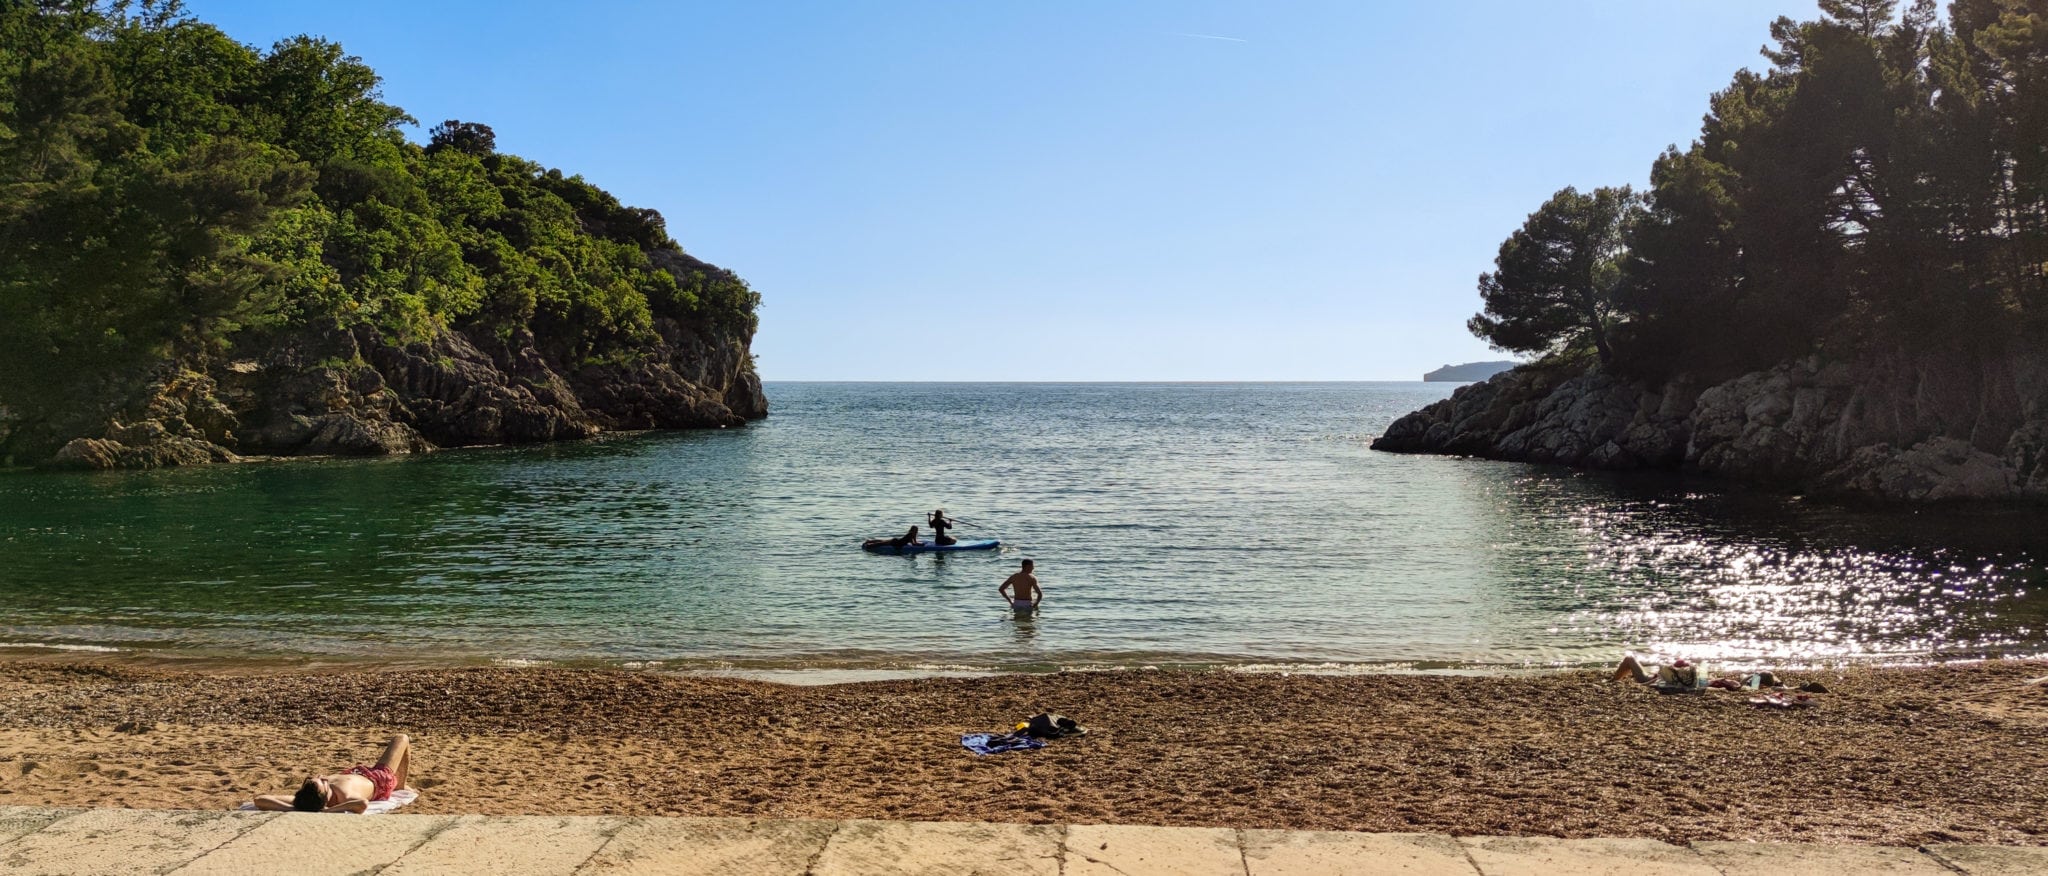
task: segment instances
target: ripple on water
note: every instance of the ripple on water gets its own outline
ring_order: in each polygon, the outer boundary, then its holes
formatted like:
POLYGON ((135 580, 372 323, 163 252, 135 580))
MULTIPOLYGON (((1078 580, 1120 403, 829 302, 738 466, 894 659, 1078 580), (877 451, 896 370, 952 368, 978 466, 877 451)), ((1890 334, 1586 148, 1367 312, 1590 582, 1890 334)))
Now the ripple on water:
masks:
POLYGON ((124 654, 485 664, 494 660, 690 671, 973 672, 1168 665, 1304 672, 1565 666, 1609 662, 1622 649, 1737 663, 1902 660, 2044 652, 2043 532, 2030 514, 1950 509, 1939 514, 1850 509, 1662 477, 1596 476, 1501 463, 1372 453, 1362 445, 1396 416, 1448 393, 1444 384, 891 385, 770 384, 775 416, 748 429, 613 437, 580 444, 451 452, 413 459, 316 461, 104 475, 0 474, 0 639, 38 648, 117 648, 124 654), (962 516, 964 535, 998 534, 1006 547, 990 554, 869 557, 854 547, 863 536, 898 533, 938 506, 962 516), (1023 556, 1039 560, 1048 600, 1036 620, 1015 621, 993 590, 1023 556))

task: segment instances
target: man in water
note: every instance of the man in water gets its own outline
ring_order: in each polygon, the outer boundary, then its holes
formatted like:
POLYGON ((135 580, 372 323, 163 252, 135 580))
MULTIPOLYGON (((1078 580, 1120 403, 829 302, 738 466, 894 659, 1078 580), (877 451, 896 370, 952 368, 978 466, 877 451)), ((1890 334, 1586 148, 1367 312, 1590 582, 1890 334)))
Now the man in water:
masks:
POLYGON ((950 545, 955 544, 957 540, 947 535, 946 530, 956 525, 954 521, 946 517, 943 508, 933 511, 927 522, 934 532, 934 544, 939 545, 950 545))
POLYGON ((252 801, 259 810, 340 813, 341 812, 360 814, 366 811, 369 803, 389 799, 393 792, 406 787, 410 764, 408 735, 398 734, 391 739, 383 754, 374 766, 358 765, 342 773, 309 777, 291 798, 275 795, 258 796, 252 801))
POLYGON ((1042 591, 1034 574, 1034 561, 1024 558, 1020 570, 1007 578, 999 587, 999 594, 1008 600, 1017 618, 1021 619, 1031 617, 1042 600, 1042 591))

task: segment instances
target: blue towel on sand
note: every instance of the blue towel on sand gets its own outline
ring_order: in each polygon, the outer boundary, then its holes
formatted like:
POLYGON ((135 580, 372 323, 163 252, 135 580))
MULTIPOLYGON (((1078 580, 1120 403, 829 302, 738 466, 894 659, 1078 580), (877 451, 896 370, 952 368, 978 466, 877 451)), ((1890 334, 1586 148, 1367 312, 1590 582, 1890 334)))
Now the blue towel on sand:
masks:
POLYGON ((1041 748, 1046 744, 1044 740, 1016 733, 999 735, 982 733, 964 735, 961 740, 961 745, 978 754, 987 755, 1010 751, 1031 750, 1041 748))

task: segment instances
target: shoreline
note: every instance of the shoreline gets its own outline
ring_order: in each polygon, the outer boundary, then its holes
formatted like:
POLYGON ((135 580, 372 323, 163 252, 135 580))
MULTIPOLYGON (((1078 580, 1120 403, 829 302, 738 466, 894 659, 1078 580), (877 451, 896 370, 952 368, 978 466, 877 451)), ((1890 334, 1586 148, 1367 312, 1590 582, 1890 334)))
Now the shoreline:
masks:
POLYGON ((1941 842, 2048 845, 2048 786, 2039 781, 2039 753, 2048 743, 2048 686, 2024 684, 2048 673, 2048 661, 1785 673, 1832 689, 1813 710, 1757 709, 1731 693, 1667 696, 1585 671, 1506 676, 1394 675, 1319 676, 1143 670, 878 681, 807 687, 747 680, 608 670, 498 668, 229 674, 76 661, 0 661, 0 805, 217 809, 371 757, 390 732, 413 735, 420 813, 677 815, 1142 824, 1404 832, 1910 844, 1941 842), (979 757, 959 747, 962 733, 997 732, 1042 709, 1076 717, 1091 733, 1034 751, 979 757))
MULTIPOLYGON (((666 677, 720 679, 807 686, 949 678, 1039 677, 1075 673, 1179 672, 1261 676, 1365 677, 1387 675, 1500 677, 1607 671, 1615 662, 1481 663, 1421 659, 1370 661, 1315 660, 1287 661, 1265 658, 1206 655, 1161 655, 1162 659, 1138 661, 1130 655, 1017 665, 976 665, 966 662, 917 662, 906 660, 773 660, 739 661, 693 658, 630 660, 562 659, 427 654, 402 659, 320 654, 255 657, 64 643, 0 642, 0 671, 10 664, 63 666, 86 663, 143 671, 168 670, 214 675, 251 676, 344 672, 406 672, 492 670, 540 670, 614 672, 666 677)), ((2048 653, 2023 652, 2018 654, 1872 655, 1826 660, 1741 658, 1695 660, 1710 674, 1739 675, 1757 671, 1824 673, 1874 669, 1920 669, 1988 664, 2048 662, 2048 653)), ((1669 659, 1665 651, 1615 650, 1653 664, 1669 659)), ((1672 651, 1682 656, 1689 650, 1679 646, 1672 651)))

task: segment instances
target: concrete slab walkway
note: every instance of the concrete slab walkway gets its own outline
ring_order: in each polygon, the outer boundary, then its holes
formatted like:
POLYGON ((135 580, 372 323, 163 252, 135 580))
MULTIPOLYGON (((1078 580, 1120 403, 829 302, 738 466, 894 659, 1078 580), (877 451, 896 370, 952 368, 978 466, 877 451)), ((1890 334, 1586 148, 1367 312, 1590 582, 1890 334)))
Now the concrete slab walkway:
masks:
POLYGON ((1700 842, 1685 846, 1635 839, 1566 839, 1116 826, 696 818, 283 815, 272 813, 0 807, 0 873, 103 876, 123 874, 385 874, 391 876, 482 873, 492 876, 587 876, 591 874, 832 874, 1016 874, 1034 876, 1345 874, 1413 874, 1417 876, 1597 876, 1601 874, 1789 874, 2048 874, 2048 848, 1945 846, 1912 848, 1700 842))

